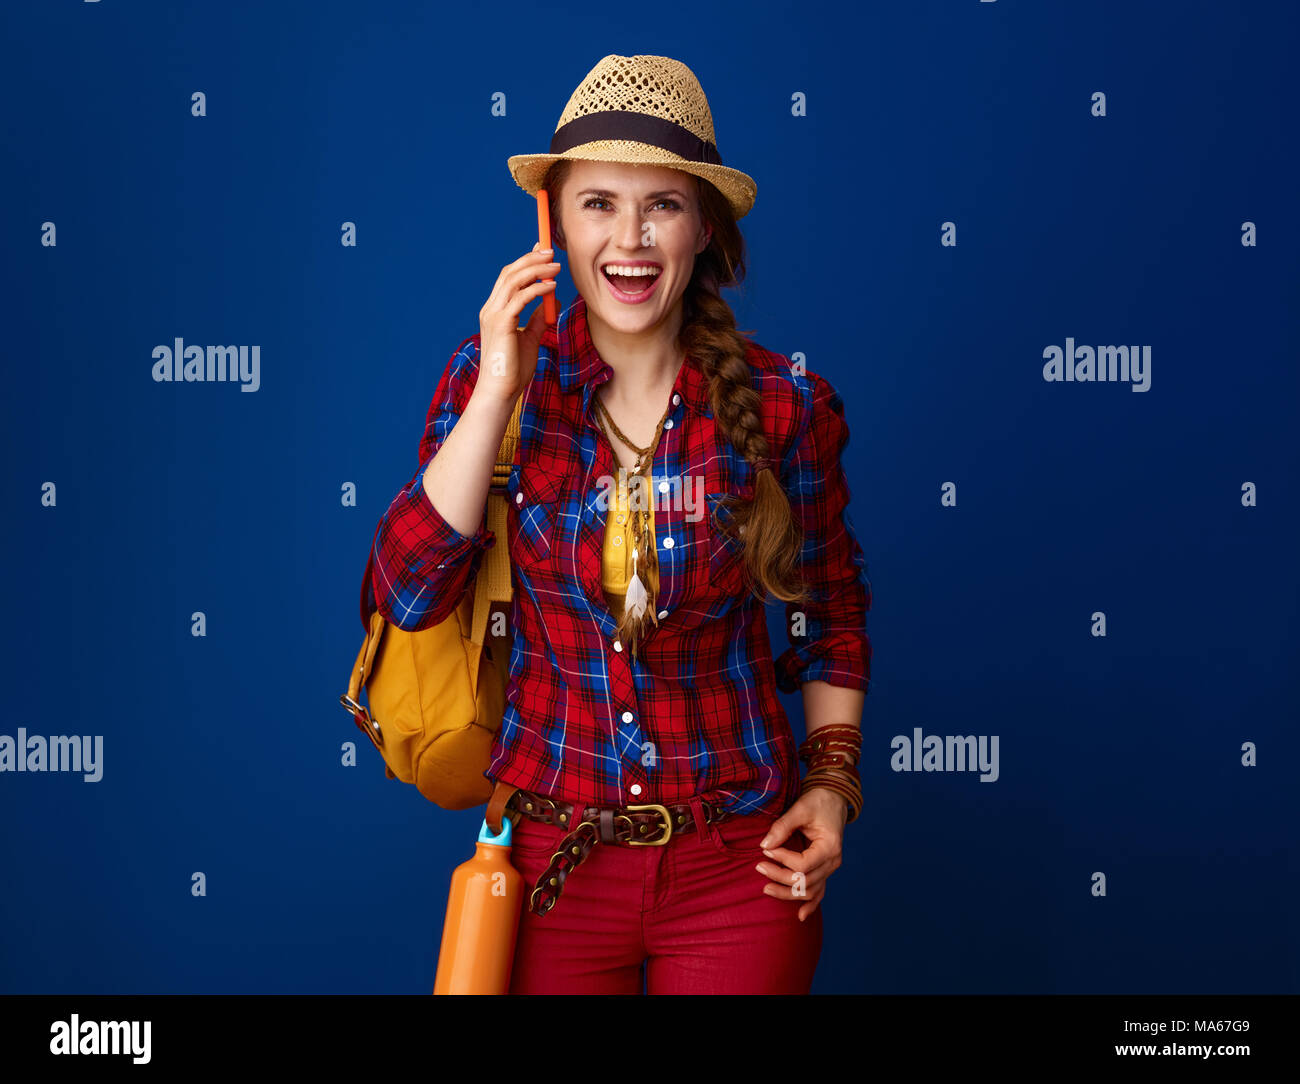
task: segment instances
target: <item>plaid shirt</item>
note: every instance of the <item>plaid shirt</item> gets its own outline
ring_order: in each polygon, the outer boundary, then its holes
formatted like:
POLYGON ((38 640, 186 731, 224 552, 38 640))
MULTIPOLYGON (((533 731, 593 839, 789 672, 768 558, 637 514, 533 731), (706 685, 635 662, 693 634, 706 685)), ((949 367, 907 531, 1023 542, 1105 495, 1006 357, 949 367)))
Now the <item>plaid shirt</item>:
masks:
MULTIPOLYGON (((606 513, 601 478, 617 478, 618 463, 596 420, 593 391, 613 374, 589 339, 585 302, 580 296, 545 333, 521 415, 520 444, 508 486, 508 539, 515 587, 507 706, 485 775, 559 800, 605 806, 684 802, 696 794, 738 813, 781 812, 798 797, 799 775, 795 741, 777 690, 793 693, 805 679, 866 691, 872 653, 865 625, 871 598, 865 560, 846 507, 851 494, 839 458, 848 436, 841 397, 823 377, 797 371, 789 359, 748 342, 747 353, 773 460, 805 539, 800 559, 814 602, 786 607, 791 647, 773 660, 764 606, 744 588, 741 550, 709 526, 719 496, 753 494, 753 469, 715 427, 705 377, 690 356, 680 368, 651 475, 659 574, 658 625, 641 641, 636 661, 620 642, 602 587, 602 545, 606 513)), ((456 349, 435 391, 419 448, 419 470, 388 507, 374 534, 372 574, 362 588, 363 626, 377 607, 398 628, 418 630, 445 619, 463 597, 495 536, 483 519, 473 536, 460 534, 436 511, 423 489, 423 473, 464 410, 478 375, 480 336, 475 334, 456 349)))

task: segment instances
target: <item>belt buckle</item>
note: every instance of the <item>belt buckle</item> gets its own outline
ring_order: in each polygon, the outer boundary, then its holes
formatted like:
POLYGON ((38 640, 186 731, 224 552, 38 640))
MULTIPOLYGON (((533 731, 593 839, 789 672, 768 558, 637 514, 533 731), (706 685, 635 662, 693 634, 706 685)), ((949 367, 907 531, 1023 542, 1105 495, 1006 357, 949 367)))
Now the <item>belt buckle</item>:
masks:
POLYGON ((645 804, 643 805, 629 805, 624 807, 628 812, 651 811, 657 811, 662 815, 665 827, 663 834, 659 838, 651 840, 640 840, 633 838, 625 841, 627 845, 638 846, 661 846, 666 844, 672 836, 673 828, 671 813, 663 804, 645 804))

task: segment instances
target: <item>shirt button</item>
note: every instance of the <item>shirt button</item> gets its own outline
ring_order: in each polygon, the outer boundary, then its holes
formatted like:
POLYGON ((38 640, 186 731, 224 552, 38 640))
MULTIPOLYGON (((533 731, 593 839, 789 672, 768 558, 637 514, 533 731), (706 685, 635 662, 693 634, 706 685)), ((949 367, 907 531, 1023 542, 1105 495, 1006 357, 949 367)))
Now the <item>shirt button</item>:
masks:
POLYGON ((523 503, 524 497, 523 492, 518 492, 515 499, 517 505, 523 503))
POLYGON ((668 617, 668 610, 660 610, 657 615, 659 619, 663 619, 668 617))
POLYGON ((618 546, 622 544, 623 540, 621 536, 617 535, 613 537, 613 545, 618 546))
POLYGON ((665 480, 660 482, 659 487, 659 492, 664 493, 668 493, 670 488, 669 482, 665 480))
POLYGON ((642 792, 642 787, 638 784, 632 784, 629 789, 630 793, 634 796, 639 796, 642 792))
POLYGON ((673 420, 670 418, 664 421, 664 429, 671 429, 674 424, 673 420))
POLYGON ((624 522, 625 517, 622 515, 616 516, 616 521, 620 524, 624 522))
POLYGON ((672 398, 673 405, 676 405, 680 403, 681 399, 680 395, 675 393, 672 398))
POLYGON ((613 647, 616 653, 622 651, 622 646, 620 641, 616 639, 613 643, 613 647))
POLYGON ((663 543, 663 547, 667 549, 673 548, 674 544, 674 539, 670 536, 664 538, 663 543))
POLYGON ((625 723, 632 723, 634 716, 630 711, 625 711, 622 715, 622 721, 625 723))

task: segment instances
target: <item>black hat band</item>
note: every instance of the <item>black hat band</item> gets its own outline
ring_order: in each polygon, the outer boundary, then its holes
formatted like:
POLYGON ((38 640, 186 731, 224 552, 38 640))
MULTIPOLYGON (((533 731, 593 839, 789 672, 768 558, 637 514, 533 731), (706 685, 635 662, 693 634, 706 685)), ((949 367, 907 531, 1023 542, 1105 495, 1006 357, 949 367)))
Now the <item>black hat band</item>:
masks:
POLYGON ((688 161, 722 165, 721 157, 715 145, 672 121, 660 117, 628 110, 609 110, 582 115, 558 128, 552 137, 549 153, 559 154, 586 143, 602 140, 633 140, 658 147, 688 161))

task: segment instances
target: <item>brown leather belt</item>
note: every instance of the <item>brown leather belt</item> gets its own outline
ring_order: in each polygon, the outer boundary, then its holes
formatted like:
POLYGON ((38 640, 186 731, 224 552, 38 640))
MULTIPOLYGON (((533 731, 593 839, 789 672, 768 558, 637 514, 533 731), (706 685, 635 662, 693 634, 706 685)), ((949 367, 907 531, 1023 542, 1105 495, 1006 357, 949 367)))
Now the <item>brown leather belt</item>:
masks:
MULTIPOLYGON (((598 842, 616 843, 628 846, 661 846, 667 844, 674 834, 687 833, 697 828, 691 804, 646 804, 615 807, 584 806, 580 812, 571 805, 498 781, 487 807, 486 820, 493 833, 500 833, 502 818, 508 816, 513 825, 521 816, 543 823, 571 829, 557 845, 557 849, 547 867, 539 877, 530 895, 529 909, 540 916, 546 914, 555 904, 569 875, 586 859, 598 842)), ((700 801, 705 824, 718 823, 731 815, 719 802, 700 801)))

